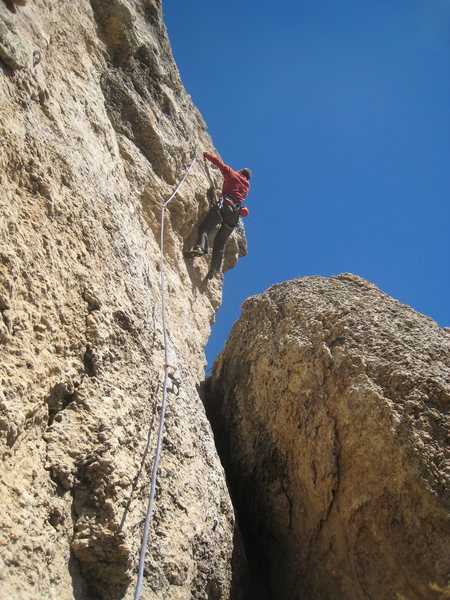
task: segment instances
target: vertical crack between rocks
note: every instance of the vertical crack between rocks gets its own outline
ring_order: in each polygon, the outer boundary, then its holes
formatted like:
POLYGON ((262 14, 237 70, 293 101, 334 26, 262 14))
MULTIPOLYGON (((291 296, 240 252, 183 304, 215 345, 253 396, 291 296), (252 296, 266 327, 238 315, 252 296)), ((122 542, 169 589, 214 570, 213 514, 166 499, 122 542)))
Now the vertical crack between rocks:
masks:
MULTIPOLYGON (((252 531, 250 521, 246 515, 246 511, 240 500, 240 490, 234 475, 228 450, 229 446, 228 439, 220 417, 219 402, 208 394, 208 379, 201 388, 201 397, 204 404, 207 416, 212 428, 217 451, 225 472, 228 489, 235 513, 239 531, 235 534, 235 538, 241 536, 243 549, 248 567, 247 575, 242 576, 241 581, 236 581, 232 588, 230 600, 271 600, 275 598, 271 590, 269 575, 268 561, 264 551, 252 531)), ((233 564, 233 574, 238 565, 233 564)), ((238 549, 239 540, 235 546, 235 551, 238 549)))

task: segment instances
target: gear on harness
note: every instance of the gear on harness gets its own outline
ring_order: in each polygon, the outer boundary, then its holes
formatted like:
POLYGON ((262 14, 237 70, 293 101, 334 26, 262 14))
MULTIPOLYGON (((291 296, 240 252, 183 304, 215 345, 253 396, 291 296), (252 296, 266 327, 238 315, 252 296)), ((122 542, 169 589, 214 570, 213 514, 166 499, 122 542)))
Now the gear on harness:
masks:
POLYGON ((240 203, 233 197, 229 195, 222 195, 213 207, 217 210, 219 215, 221 224, 226 228, 232 230, 238 225, 240 213, 240 203), (232 210, 236 219, 234 223, 227 223, 224 218, 224 217, 232 215, 224 215, 223 212, 224 206, 231 207, 232 210))

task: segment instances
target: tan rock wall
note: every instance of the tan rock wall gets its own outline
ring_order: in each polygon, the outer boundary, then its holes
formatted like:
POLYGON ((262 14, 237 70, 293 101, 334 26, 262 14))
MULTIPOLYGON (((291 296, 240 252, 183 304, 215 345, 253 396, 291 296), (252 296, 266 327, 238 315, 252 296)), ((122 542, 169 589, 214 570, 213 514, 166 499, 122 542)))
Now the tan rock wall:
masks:
MULTIPOLYGON (((204 123, 182 86, 167 39, 160 2, 149 0, 33 0, 23 7, 0 2, 0 353, 0 436, 2 460, 0 486, 0 598, 20 600, 132 598, 157 425, 164 361, 162 342, 159 267, 160 208, 188 167, 196 143, 199 151, 212 148, 204 123), (135 487, 150 426, 153 433, 148 456, 135 487)), ((167 211, 165 245, 170 360, 182 381, 179 395, 170 393, 158 491, 143 598, 229 598, 234 517, 221 468, 197 389, 203 377, 205 343, 221 297, 220 277, 205 285, 206 259, 187 264, 181 253, 192 241, 197 223, 207 209, 205 173, 199 162, 167 211)), ((229 269, 244 250, 244 238, 233 235, 225 263, 229 269)))
POLYGON ((214 367, 208 400, 243 525, 265 555, 274 600, 396 600, 400 597, 410 600, 428 600, 439 597, 430 590, 429 583, 444 585, 450 552, 449 524, 448 415, 450 392, 450 335, 430 319, 395 301, 364 280, 349 274, 330 278, 312 277, 276 285, 260 296, 246 299, 241 315, 214 367))

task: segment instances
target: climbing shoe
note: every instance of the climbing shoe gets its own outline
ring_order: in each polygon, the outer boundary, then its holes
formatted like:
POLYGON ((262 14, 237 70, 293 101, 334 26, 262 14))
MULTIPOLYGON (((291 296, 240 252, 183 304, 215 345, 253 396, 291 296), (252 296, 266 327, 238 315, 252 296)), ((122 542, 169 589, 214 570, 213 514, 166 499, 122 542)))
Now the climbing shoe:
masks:
POLYGON ((190 258, 199 257, 203 256, 205 253, 203 249, 200 247, 199 246, 195 247, 190 251, 184 253, 184 255, 186 258, 190 258))

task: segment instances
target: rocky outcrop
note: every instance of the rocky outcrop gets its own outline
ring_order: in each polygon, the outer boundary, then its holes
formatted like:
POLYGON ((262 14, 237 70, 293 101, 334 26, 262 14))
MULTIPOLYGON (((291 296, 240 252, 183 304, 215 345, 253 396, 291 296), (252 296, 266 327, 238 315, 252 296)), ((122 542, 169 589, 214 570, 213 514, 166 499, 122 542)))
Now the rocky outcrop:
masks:
MULTIPOLYGON (((204 122, 184 90, 171 55, 159 0, 4 0, 0 5, 0 416, 0 598, 19 600, 115 600, 132 598, 156 436, 164 363, 161 305, 159 236, 162 206, 197 154, 212 147, 204 122)), ((143 600, 307 599, 312 600, 427 600, 432 597, 431 581, 443 586, 448 534, 444 433, 449 395, 449 337, 435 323, 393 300, 365 281, 348 275, 328 279, 309 278, 275 286, 260 297, 249 299, 214 370, 207 402, 239 510, 255 575, 250 578, 223 472, 199 394, 204 374, 204 347, 221 298, 221 276, 206 282, 207 259, 185 262, 182 252, 193 243, 197 224, 208 208, 209 181, 200 160, 167 210, 164 236, 169 360, 176 377, 169 395, 158 490, 146 564, 143 600)), ((228 240, 225 270, 247 251, 242 228, 228 240)))
MULTIPOLYGON (((132 597, 154 448, 164 366, 159 273, 159 235, 162 204, 184 174, 194 154, 212 147, 204 122, 182 86, 170 50, 159 0, 34 0, 25 4, 0 2, 0 270, 0 336, 1 346, 0 435, 2 460, 0 487, 0 597, 18 600, 116 599, 132 597)), ((169 355, 181 385, 170 393, 154 521, 146 567, 143 599, 230 598, 235 528, 232 506, 198 390, 205 363, 203 351, 221 296, 221 277, 206 283, 207 259, 186 263, 182 253, 192 242, 198 222, 207 209, 208 180, 199 161, 167 211, 165 245, 169 355)), ((229 240, 225 267, 230 268, 246 248, 242 232, 229 240)))
POLYGON ((371 284, 351 274, 328 278, 312 277, 275 285, 262 295, 245 300, 242 313, 214 367, 207 400, 243 526, 249 539, 256 541, 263 567, 268 572, 273 600, 428 600, 439 597, 429 584, 444 585, 449 556, 448 493, 449 478, 447 444, 450 389, 450 336, 433 321, 387 296, 371 284))

